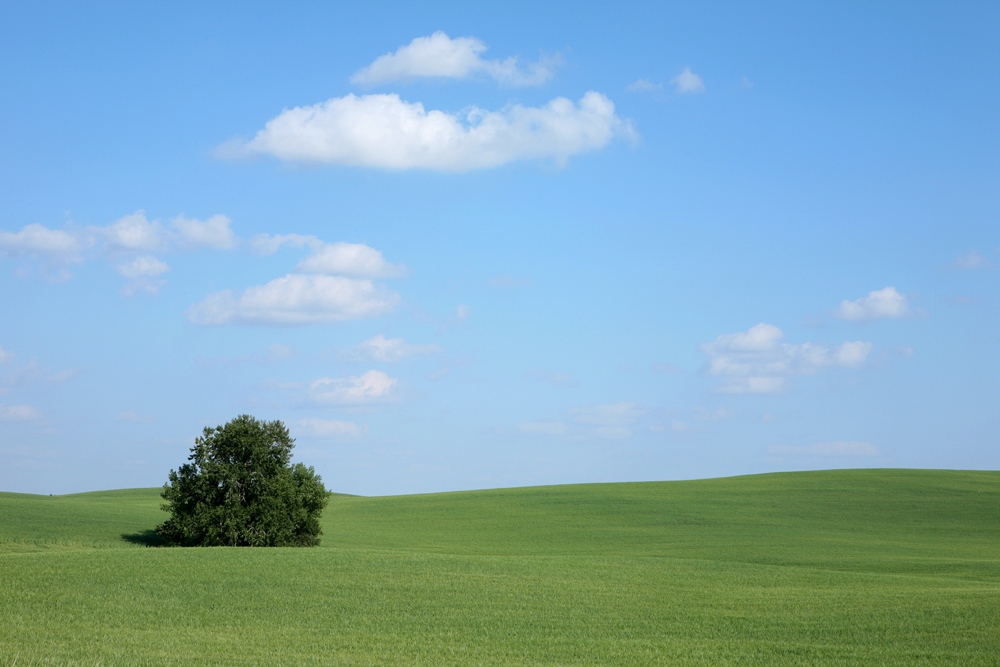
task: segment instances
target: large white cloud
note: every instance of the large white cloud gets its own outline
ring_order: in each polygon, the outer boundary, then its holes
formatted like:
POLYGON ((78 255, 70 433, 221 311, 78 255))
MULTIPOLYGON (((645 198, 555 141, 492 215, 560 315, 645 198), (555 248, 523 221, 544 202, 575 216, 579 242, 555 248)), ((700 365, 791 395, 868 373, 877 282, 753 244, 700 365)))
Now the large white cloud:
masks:
POLYGON ((397 362, 412 356, 420 355, 425 356, 441 352, 441 348, 435 344, 406 344, 402 338, 393 338, 387 339, 382 333, 377 335, 364 341, 351 349, 338 351, 337 356, 341 361, 371 361, 388 363, 397 362))
POLYGON ((790 375, 813 373, 827 367, 856 368, 863 365, 873 348, 871 342, 849 341, 831 349, 821 344, 809 342, 800 344, 783 343, 784 333, 777 327, 761 322, 747 331, 721 335, 713 342, 701 346, 702 351, 709 356, 708 371, 711 375, 726 377, 728 381, 717 389, 725 393, 775 393, 787 388, 790 375))
POLYGON ((337 322, 377 316, 391 311, 400 300, 399 295, 374 284, 369 280, 361 280, 339 276, 290 274, 263 285, 249 287, 238 298, 229 290, 213 293, 187 311, 188 319, 197 324, 212 326, 231 324, 292 325, 337 322))
POLYGON ((553 77, 555 67, 560 61, 558 55, 522 66, 517 57, 511 57, 504 60, 485 60, 479 55, 488 49, 483 42, 473 37, 460 37, 452 39, 441 30, 429 36, 415 38, 412 42, 378 58, 370 65, 356 72, 351 78, 352 83, 363 85, 373 85, 425 77, 464 78, 480 73, 488 74, 502 85, 513 86, 540 85, 553 77))
POLYGON ((79 252, 83 249, 83 244, 78 235, 66 231, 49 229, 40 224, 35 223, 27 225, 17 232, 0 231, 0 256, 19 256, 42 257, 49 259, 60 259, 68 262, 77 260, 79 252))
POLYGON ((898 292, 895 287, 891 286, 870 292, 867 296, 853 301, 845 300, 833 311, 833 315, 839 319, 855 322, 865 322, 883 319, 893 319, 905 317, 910 313, 909 305, 906 297, 898 292))
POLYGON ((394 169, 425 169, 456 171, 493 167, 524 159, 551 159, 562 165, 570 156, 604 147, 615 137, 635 138, 631 123, 616 116, 614 104, 605 96, 591 90, 577 104, 566 98, 555 98, 543 107, 510 106, 500 111, 488 111, 474 107, 461 116, 437 110, 426 111, 422 104, 405 102, 396 95, 349 95, 310 106, 287 109, 271 120, 249 142, 235 141, 219 147, 219 157, 272 156, 285 161, 310 164, 333 164, 394 169))
POLYGON ((231 249, 236 247, 240 241, 231 230, 231 219, 224 215, 216 214, 204 221, 188 218, 182 215, 171 221, 171 225, 174 229, 179 243, 186 247, 205 247, 217 249, 231 249))
POLYGON ((393 390, 398 385, 398 379, 391 377, 383 371, 369 370, 359 376, 352 376, 344 378, 320 378, 310 384, 310 397, 314 402, 329 405, 356 405, 383 401, 390 398, 393 390))

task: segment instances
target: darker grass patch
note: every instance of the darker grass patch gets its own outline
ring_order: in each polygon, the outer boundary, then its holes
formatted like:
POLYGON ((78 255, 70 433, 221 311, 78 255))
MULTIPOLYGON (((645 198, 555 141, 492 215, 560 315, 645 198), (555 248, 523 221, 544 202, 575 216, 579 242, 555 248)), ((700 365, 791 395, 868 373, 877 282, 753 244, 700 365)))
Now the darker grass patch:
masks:
POLYGON ((154 529, 147 529, 134 533, 122 533, 121 538, 129 543, 141 545, 148 547, 158 547, 166 545, 154 529))

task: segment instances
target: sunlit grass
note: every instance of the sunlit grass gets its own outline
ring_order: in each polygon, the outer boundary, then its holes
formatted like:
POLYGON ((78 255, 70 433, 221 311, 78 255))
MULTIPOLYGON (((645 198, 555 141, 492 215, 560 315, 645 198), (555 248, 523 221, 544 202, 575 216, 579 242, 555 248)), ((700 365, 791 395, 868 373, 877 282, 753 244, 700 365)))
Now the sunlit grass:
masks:
POLYGON ((1000 474, 983 472, 899 471, 833 471, 684 482, 568 486, 379 498, 336 497, 325 512, 323 547, 312 549, 147 549, 140 538, 159 521, 157 489, 45 498, 0 493, 0 652, 8 666, 14 654, 34 665, 916 665, 995 665, 1000 642, 1000 474))

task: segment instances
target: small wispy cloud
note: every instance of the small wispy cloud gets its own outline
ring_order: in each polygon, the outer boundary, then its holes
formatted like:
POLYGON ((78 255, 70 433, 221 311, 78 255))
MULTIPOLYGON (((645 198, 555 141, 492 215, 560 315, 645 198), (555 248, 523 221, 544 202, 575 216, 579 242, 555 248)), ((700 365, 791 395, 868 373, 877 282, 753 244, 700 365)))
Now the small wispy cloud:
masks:
POLYGON ((408 344, 401 338, 387 338, 382 334, 378 334, 351 348, 343 350, 337 350, 336 355, 339 360, 349 362, 358 362, 371 361, 387 363, 398 362, 413 356, 427 356, 443 352, 438 344, 408 344))
POLYGON ((392 393, 399 381, 382 371, 370 370, 360 375, 341 378, 321 378, 314 381, 310 384, 310 397, 312 401, 319 404, 334 405, 357 405, 384 401, 391 398, 392 393))
POLYGON ((119 274, 129 280, 124 289, 125 294, 129 296, 141 291, 156 294, 166 281, 158 277, 171 269, 168 265, 153 255, 141 255, 128 262, 120 263, 117 268, 119 274))
POLYGON ((880 290, 872 291, 866 296, 853 301, 845 300, 832 311, 833 316, 842 320, 854 322, 868 322, 878 320, 903 318, 910 314, 908 299, 891 285, 880 290))
POLYGON ((763 322, 744 332, 719 335, 714 343, 702 344, 701 349, 709 358, 707 369, 708 374, 728 378, 725 383, 716 388, 717 392, 737 394, 764 394, 781 392, 790 385, 789 376, 814 373, 829 367, 856 368, 863 366, 874 348, 871 342, 847 341, 833 348, 817 343, 788 344, 784 342, 785 334, 777 327, 763 322))
POLYGON ((486 60, 480 56, 488 47, 479 39, 472 37, 450 38, 444 31, 438 31, 429 36, 416 38, 409 43, 379 57, 369 65, 356 72, 350 79, 352 83, 369 86, 428 77, 463 79, 479 74, 485 74, 504 86, 516 87, 541 85, 553 77, 557 66, 562 62, 559 53, 549 56, 544 56, 535 62, 522 63, 519 57, 515 56, 504 59, 486 60))
POLYGON ((0 403, 0 422, 22 422, 39 420, 43 418, 43 414, 37 407, 25 404, 21 405, 7 405, 0 403))
POLYGON ((975 249, 967 253, 960 256, 955 260, 949 268, 961 270, 977 270, 991 268, 995 265, 975 249))
POLYGON ((662 91, 664 87, 664 83, 653 83, 648 80, 640 78, 636 81, 626 86, 626 90, 630 92, 637 92, 637 93, 662 91))
POLYGON ((689 94, 704 93, 706 88, 702 79, 698 74, 693 73, 689 67, 685 67, 682 72, 670 80, 670 83, 674 84, 676 93, 681 94, 689 94))
POLYGON ((293 270, 298 273, 315 274, 334 274, 360 278, 376 278, 405 277, 409 270, 403 265, 390 263, 385 260, 381 252, 364 244, 346 243, 347 242, 327 243, 312 244, 312 253, 300 262, 293 270))
POLYGON ((620 402, 618 403, 573 407, 568 410, 568 414, 576 421, 581 423, 608 426, 624 426, 634 424, 645 416, 649 412, 646 408, 633 402, 620 402))

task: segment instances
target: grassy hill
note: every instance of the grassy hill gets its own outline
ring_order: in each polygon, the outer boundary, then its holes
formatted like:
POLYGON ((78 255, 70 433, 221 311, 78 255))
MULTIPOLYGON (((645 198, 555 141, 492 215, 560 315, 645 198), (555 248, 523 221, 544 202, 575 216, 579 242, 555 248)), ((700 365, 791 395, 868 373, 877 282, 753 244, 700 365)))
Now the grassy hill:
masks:
POLYGON ((46 497, 0 493, 0 665, 24 664, 181 665, 920 665, 995 665, 1000 645, 1000 473, 996 472, 865 470, 775 474, 698 481, 558 486, 375 498, 336 495, 325 512, 323 546, 315 549, 149 549, 152 528, 163 519, 157 488, 46 497))

